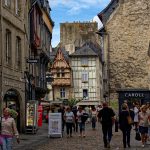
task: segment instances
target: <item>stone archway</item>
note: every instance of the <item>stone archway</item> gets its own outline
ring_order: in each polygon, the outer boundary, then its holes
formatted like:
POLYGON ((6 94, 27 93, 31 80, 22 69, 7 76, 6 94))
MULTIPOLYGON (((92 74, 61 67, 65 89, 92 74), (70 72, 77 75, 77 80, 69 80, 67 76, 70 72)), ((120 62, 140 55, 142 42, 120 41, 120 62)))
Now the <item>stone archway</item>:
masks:
POLYGON ((4 107, 8 107, 8 108, 16 110, 18 113, 18 115, 16 119, 15 119, 18 131, 22 130, 21 129, 20 125, 21 127, 20 119, 21 121, 20 114, 20 107, 21 97, 19 92, 15 89, 10 89, 8 90, 7 91, 4 96, 3 103, 4 101, 3 105, 4 103, 4 107))

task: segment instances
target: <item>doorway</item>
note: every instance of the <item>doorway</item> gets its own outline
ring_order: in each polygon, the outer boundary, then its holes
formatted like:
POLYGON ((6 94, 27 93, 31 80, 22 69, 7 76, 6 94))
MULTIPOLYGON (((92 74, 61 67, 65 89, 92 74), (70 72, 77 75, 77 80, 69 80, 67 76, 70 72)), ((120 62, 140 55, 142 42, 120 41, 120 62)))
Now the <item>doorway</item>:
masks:
POLYGON ((15 119, 18 131, 20 132, 20 96, 19 91, 18 93, 15 89, 11 89, 9 90, 8 90, 4 96, 4 107, 7 107, 14 110, 18 113, 18 116, 15 118, 13 119, 15 119))

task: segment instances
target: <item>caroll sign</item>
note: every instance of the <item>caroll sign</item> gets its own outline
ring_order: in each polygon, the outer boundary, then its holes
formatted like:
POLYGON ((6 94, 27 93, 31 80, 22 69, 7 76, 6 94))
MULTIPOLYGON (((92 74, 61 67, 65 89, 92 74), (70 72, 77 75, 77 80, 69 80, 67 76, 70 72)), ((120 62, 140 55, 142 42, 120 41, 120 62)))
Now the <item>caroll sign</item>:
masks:
POLYGON ((134 93, 125 93, 125 97, 130 98, 144 98, 144 93, 132 92, 134 93))

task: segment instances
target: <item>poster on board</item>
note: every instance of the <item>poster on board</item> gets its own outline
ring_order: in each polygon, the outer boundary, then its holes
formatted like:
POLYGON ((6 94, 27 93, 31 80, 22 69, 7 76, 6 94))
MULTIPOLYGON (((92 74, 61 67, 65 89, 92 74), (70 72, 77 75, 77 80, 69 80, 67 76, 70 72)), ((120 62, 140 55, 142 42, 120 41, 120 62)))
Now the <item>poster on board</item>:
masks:
POLYGON ((48 133, 48 137, 62 137, 62 118, 61 113, 49 113, 49 118, 48 133))
POLYGON ((26 107, 26 133, 31 133, 35 134, 37 131, 37 122, 38 114, 37 109, 38 105, 38 101, 34 100, 29 100, 31 101, 27 102, 26 107))

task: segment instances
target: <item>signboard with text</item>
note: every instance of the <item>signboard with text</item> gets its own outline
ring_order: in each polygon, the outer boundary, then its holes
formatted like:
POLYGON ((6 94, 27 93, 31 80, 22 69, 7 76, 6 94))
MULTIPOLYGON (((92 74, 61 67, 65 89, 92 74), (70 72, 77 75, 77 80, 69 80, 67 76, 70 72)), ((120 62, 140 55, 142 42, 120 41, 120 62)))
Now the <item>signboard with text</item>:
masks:
POLYGON ((49 113, 49 119, 48 132, 48 136, 51 137, 62 137, 62 118, 61 113, 49 113))
POLYGON ((37 109, 38 103, 36 100, 31 100, 27 102, 26 107, 26 133, 36 133, 37 129, 37 123, 38 113, 37 109))
POLYGON ((38 59, 27 59, 27 63, 38 63, 38 59))

